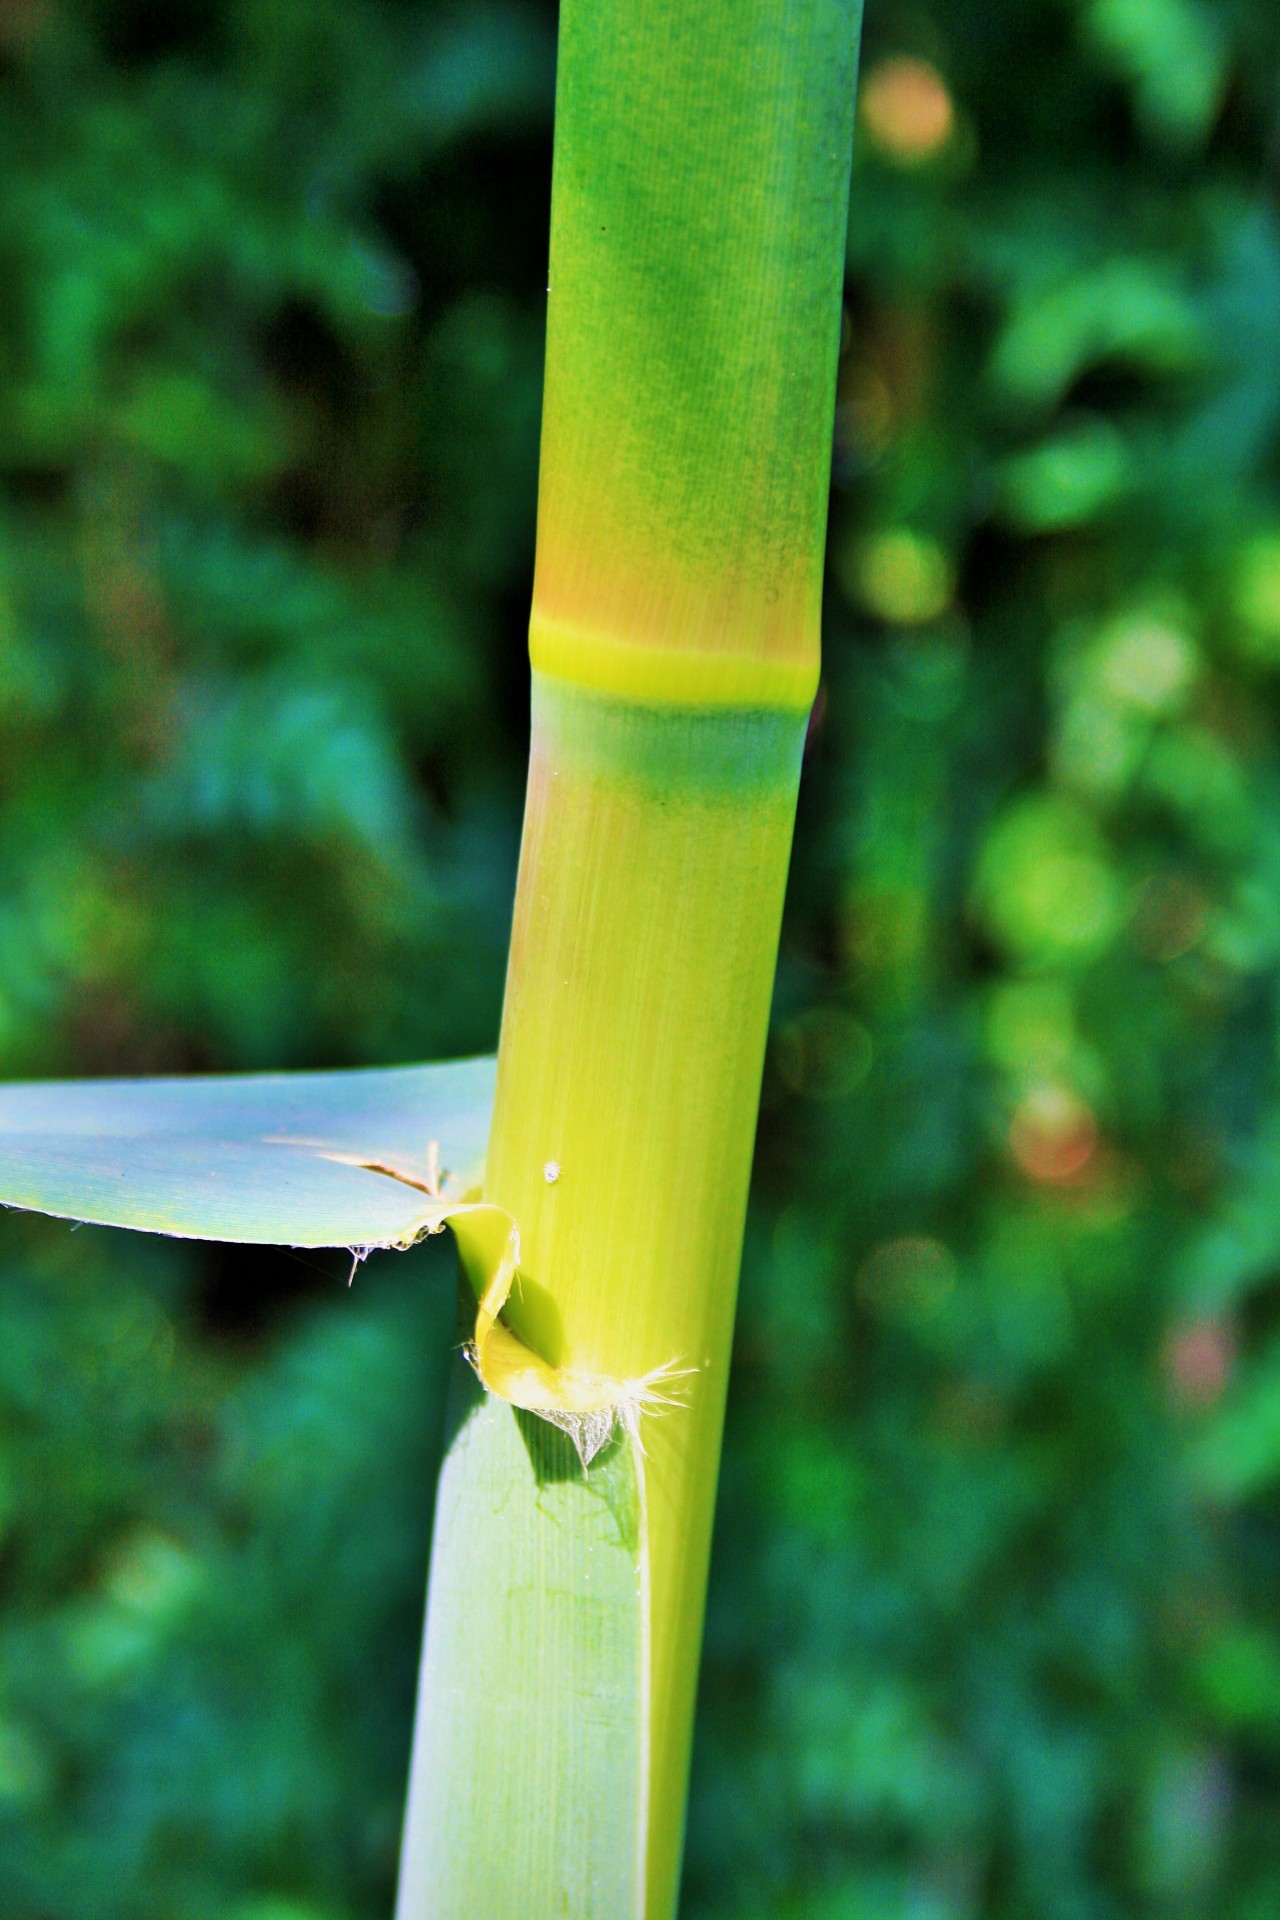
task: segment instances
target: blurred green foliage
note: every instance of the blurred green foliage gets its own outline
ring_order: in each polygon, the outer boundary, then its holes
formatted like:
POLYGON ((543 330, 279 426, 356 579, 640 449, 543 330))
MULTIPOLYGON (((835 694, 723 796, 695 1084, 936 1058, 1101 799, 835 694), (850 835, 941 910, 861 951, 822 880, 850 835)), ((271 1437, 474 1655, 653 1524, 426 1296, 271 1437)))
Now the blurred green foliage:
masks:
MULTIPOLYGON (((708 1629, 685 1889, 689 1920, 1272 1920, 1280 1900, 1280 21, 1270 0, 929 0, 870 9, 838 417, 824 692, 811 743, 764 1102, 708 1629)), ((392 0, 0 0, 0 1074, 177 1070, 415 1059, 490 1047, 496 1034, 522 775, 554 34, 550 5, 392 0)), ((451 1301, 440 1250, 374 1260, 347 1294, 342 1265, 149 1242, 12 1216, 0 1231, 0 1911, 7 1920, 373 1920, 390 1909, 451 1301)))

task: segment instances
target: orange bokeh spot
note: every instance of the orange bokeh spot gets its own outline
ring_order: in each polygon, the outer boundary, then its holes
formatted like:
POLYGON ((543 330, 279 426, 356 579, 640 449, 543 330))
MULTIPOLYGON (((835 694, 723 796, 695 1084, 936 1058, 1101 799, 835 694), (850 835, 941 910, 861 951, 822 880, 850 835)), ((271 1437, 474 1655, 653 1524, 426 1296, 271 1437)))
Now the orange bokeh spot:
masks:
POLYGON ((1013 1114, 1009 1130, 1009 1145, 1015 1161, 1026 1174, 1037 1180, 1055 1183, 1071 1181, 1081 1175, 1096 1153, 1098 1139, 1096 1122, 1092 1111, 1078 1096, 1061 1086, 1049 1085, 1035 1088, 1024 1097, 1013 1114))
POLYGON ((868 76, 862 90, 860 105, 861 122, 872 140, 890 158, 905 166, 916 165, 933 157, 948 143, 954 129, 955 116, 952 98, 938 70, 926 60, 908 56, 895 56, 879 62, 868 76))

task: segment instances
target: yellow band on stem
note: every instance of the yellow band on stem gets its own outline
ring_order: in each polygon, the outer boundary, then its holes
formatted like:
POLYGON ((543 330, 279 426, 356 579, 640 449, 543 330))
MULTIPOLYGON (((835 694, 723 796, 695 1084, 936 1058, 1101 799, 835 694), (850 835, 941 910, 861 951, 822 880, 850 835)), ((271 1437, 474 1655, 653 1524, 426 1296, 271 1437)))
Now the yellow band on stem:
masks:
POLYGON ((679 706, 808 711, 816 693, 819 673, 818 658, 768 658, 725 650, 683 650, 677 647, 624 641, 535 615, 530 624, 530 659, 535 672, 601 693, 645 703, 679 706))

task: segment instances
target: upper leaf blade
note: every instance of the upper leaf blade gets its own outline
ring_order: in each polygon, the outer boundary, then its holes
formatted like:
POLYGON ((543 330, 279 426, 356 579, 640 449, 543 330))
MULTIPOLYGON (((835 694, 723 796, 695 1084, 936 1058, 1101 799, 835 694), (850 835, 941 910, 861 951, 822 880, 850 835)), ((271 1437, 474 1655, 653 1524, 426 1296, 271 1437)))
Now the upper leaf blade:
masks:
POLYGON ((141 1080, 26 1083, 0 1087, 0 1203, 90 1222, 186 1237, 306 1247, 392 1245, 408 1241, 479 1184, 492 1104, 495 1062, 488 1058, 428 1066, 331 1072, 141 1080))

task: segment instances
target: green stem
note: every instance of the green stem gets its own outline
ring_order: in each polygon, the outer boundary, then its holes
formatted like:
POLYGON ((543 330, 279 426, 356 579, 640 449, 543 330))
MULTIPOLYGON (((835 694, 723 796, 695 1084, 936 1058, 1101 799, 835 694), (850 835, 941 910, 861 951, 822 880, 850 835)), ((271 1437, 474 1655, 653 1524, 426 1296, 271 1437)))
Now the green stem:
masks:
POLYGON ((807 707, 817 681, 820 585, 852 113, 857 6, 848 0, 563 0, 538 551, 531 638, 536 684, 529 788, 483 1209, 455 1223, 481 1305, 474 1357, 491 1397, 470 1397, 442 1474, 399 1920, 670 1920, 677 1894, 691 1724, 735 1295, 765 1036, 807 707))
MULTIPOLYGON (((509 1669, 512 1633, 550 1650, 564 1616, 564 1564, 579 1554, 569 1510, 600 1514, 594 1479, 629 1458, 638 1482, 636 1512, 606 1543, 591 1532, 590 1577, 616 1562, 612 1591, 629 1592, 639 1704, 615 1729, 623 1747, 635 1725, 642 1832, 628 1880, 644 1893, 638 1904, 571 1906, 575 1920, 667 1915, 673 1910, 724 1395, 759 1084, 804 725, 802 714, 628 705, 538 677, 527 814, 485 1195, 521 1223, 520 1277, 504 1315, 512 1330, 553 1365, 635 1383, 654 1378, 663 1400, 637 1410, 642 1455, 626 1431, 581 1484, 560 1491, 558 1517, 549 1527, 536 1462, 513 1442, 505 1450, 510 1474, 496 1497, 492 1458, 464 1424, 445 1469, 420 1713, 431 1742, 434 1805, 467 1804, 478 1774, 504 1833, 544 1832, 546 1881, 507 1888, 513 1911, 549 1920, 580 1868, 574 1850, 583 1806, 619 1858, 616 1769, 583 1770, 581 1703, 568 1676, 556 1703, 511 1700, 531 1683, 509 1669), (460 1565, 479 1551, 486 1571, 459 1612, 441 1576, 442 1554, 460 1565), (465 1738, 444 1739, 458 1672, 471 1674, 465 1738), (549 1571, 543 1584, 525 1577, 530 1556, 549 1571)), ((476 1912, 493 1891, 491 1858, 445 1907, 439 1889, 459 1871, 447 1845, 458 1823, 434 1814, 439 1851, 421 1874, 437 1888, 433 1917, 476 1912)), ((585 1601, 578 1640, 599 1632, 600 1606, 585 1601)), ((524 1418, 505 1408, 488 1410, 494 1426, 524 1418)))
POLYGON ((804 723, 798 714, 628 706, 543 680, 537 685, 529 799, 486 1191, 522 1223, 522 1283, 507 1319, 551 1361, 632 1382, 669 1368, 671 1406, 642 1418, 649 1526, 652 1856, 654 1882, 669 1894, 676 1856, 743 1220, 804 723))

